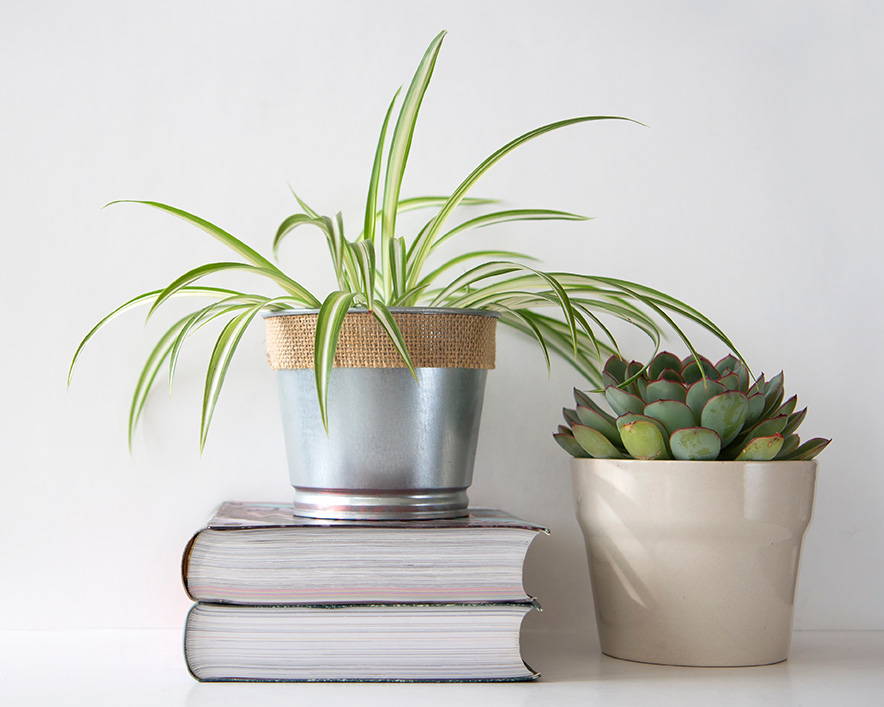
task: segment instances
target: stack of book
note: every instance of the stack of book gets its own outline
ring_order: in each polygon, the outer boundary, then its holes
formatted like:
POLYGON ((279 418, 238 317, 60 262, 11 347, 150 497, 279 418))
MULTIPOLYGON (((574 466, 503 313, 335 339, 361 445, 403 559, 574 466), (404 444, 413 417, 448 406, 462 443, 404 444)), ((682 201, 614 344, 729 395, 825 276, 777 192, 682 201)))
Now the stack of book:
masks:
POLYGON ((184 552, 182 571, 186 592, 196 602, 186 621, 184 645, 187 664, 194 677, 202 681, 488 681, 530 680, 539 677, 521 659, 519 635, 523 616, 539 606, 522 588, 522 567, 530 542, 543 528, 490 509, 472 509, 466 518, 432 521, 332 521, 293 517, 290 505, 225 503, 205 527, 196 533, 184 552))

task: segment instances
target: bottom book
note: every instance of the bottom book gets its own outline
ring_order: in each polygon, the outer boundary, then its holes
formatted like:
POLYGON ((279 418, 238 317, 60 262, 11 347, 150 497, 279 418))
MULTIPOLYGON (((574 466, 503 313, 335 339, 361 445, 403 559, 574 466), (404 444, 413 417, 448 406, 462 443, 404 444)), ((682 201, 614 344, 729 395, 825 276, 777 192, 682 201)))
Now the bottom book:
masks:
POLYGON ((245 606, 198 603, 190 610, 185 627, 184 648, 189 671, 200 681, 519 681, 540 677, 521 660, 519 634, 523 617, 537 605, 531 602, 483 604, 435 604, 300 606, 245 606))

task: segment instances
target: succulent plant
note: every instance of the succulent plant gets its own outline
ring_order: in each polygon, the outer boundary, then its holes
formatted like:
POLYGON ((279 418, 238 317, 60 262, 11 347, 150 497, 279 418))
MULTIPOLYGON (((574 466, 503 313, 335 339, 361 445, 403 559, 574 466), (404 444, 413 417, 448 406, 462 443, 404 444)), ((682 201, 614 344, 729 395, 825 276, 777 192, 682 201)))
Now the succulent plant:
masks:
POLYGON ((646 366, 614 356, 608 359, 603 372, 605 399, 616 415, 608 414, 585 392, 574 389, 576 408, 563 410, 567 426, 561 425, 553 438, 574 457, 656 459, 761 461, 813 459, 831 440, 816 438, 802 444, 796 431, 806 416, 807 408, 796 412, 797 395, 784 401, 784 377, 782 372, 767 382, 763 375, 754 380, 745 364, 731 353, 716 364, 701 356, 689 356, 683 360, 668 352, 661 352, 646 366))

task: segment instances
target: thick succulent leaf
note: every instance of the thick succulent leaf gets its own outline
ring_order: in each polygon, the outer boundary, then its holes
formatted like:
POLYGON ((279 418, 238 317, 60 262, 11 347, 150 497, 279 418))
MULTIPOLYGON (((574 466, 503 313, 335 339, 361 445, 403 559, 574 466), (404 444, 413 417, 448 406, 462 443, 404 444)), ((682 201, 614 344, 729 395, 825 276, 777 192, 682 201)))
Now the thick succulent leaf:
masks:
POLYGON ((627 379, 632 379, 636 378, 641 375, 645 367, 640 363, 636 361, 632 361, 627 365, 626 372, 627 379))
POLYGON ((669 457, 666 446, 666 441, 657 426, 652 422, 641 420, 637 420, 620 426, 621 439, 628 453, 636 459, 665 459, 669 457))
POLYGON ((747 393, 750 397, 755 394, 761 394, 763 395, 766 388, 765 375, 762 373, 756 380, 753 384, 749 389, 747 393))
POLYGON ((718 378, 719 375, 713 364, 707 359, 703 357, 698 357, 702 366, 702 371, 696 360, 692 358, 688 359, 682 371, 682 377, 685 383, 689 385, 703 378, 703 373, 708 378, 713 380, 718 378))
POLYGON ((793 396, 780 406, 774 413, 775 416, 784 415, 791 415, 794 411, 797 405, 797 396, 793 395, 793 396))
POLYGON ((673 457, 679 460, 693 460, 704 461, 717 459, 721 449, 721 439, 717 432, 708 428, 698 427, 691 427, 675 430, 669 439, 670 447, 673 457))
POLYGON ((669 433, 664 426, 659 420, 639 414, 628 413, 617 418, 616 423, 618 431, 622 430, 623 426, 638 421, 649 422, 657 426, 657 427, 664 439, 668 439, 669 433))
POLYGON ((764 410, 765 404, 765 399, 763 393, 757 392, 748 396, 749 406, 749 411, 744 426, 752 425, 760 419, 764 410))
POLYGON ((561 432, 553 434, 553 436, 557 443, 571 456, 577 458, 589 458, 590 456, 579 444, 576 440, 570 433, 566 434, 561 432))
POLYGON ((563 408, 563 416, 566 422, 571 426, 578 424, 582 424, 579 418, 575 409, 563 408))
POLYGON ((775 458, 780 459, 785 457, 799 447, 800 443, 800 437, 796 434, 788 434, 786 437, 784 434, 784 441, 780 450, 775 458))
POLYGON ((784 443, 784 438, 777 434, 771 436, 754 438, 747 444, 736 458, 736 461, 768 461, 774 459, 784 443))
POLYGON ((787 422, 782 432, 781 432, 784 436, 793 434, 799 428, 807 414, 807 408, 805 408, 800 411, 790 414, 787 422))
POLYGON ((608 386, 605 390, 605 396, 608 403, 614 412, 619 416, 629 413, 638 414, 643 414, 645 404, 640 398, 634 395, 614 386, 608 386))
POLYGON ((715 364, 715 367, 719 374, 719 376, 723 376, 732 371, 736 371, 742 365, 739 359, 732 354, 728 354, 715 364))
POLYGON ((625 456, 600 432, 590 427, 582 425, 576 425, 571 429, 575 439, 588 455, 595 458, 602 458, 619 459, 625 456))
POLYGON ((648 368, 648 375, 651 380, 659 379, 665 370, 670 370, 678 374, 680 380, 680 373, 682 366, 680 359, 672 353, 663 351, 657 354, 651 362, 648 368))
POLYGON ((680 383, 684 382, 680 372, 670 369, 666 369, 660 374, 659 378, 663 380, 667 380, 680 383))
POLYGON ((716 431, 722 439, 722 447, 727 446, 741 431, 748 413, 748 400, 746 395, 739 391, 727 391, 711 398, 703 408, 700 421, 702 426, 716 431))
POLYGON ((612 416, 593 400, 591 396, 587 393, 574 388, 574 397, 577 405, 590 408, 603 417, 612 424, 615 424, 615 418, 612 416))
POLYGON ((731 372, 718 379, 718 382, 722 384, 727 390, 740 390, 740 381, 739 377, 735 372, 731 372))
POLYGON ((640 398, 647 401, 647 387, 649 383, 648 379, 643 375, 636 377, 630 385, 630 389, 640 398))
POLYGON ((722 384, 712 380, 707 379, 703 380, 701 379, 690 386, 687 393, 685 402, 694 414, 695 423, 700 424, 703 408, 710 399, 715 396, 726 392, 727 389, 722 384))
POLYGON ((602 372, 608 374, 616 383, 618 385, 622 384, 627 378, 627 371, 628 365, 626 361, 619 357, 611 356, 606 362, 602 372))
POLYGON ((605 417, 590 408, 579 406, 575 410, 581 424, 592 428, 600 432, 606 436, 610 442, 616 446, 620 444, 620 437, 619 432, 615 424, 605 417))
POLYGON ((770 417, 781 404, 784 397, 784 374, 781 372, 767 383, 765 390, 765 407, 762 414, 764 418, 770 417))
POLYGON ((801 445, 793 451, 783 457, 783 460, 808 460, 812 459, 824 449, 831 441, 830 439, 814 438, 801 445))
POLYGON ((672 400, 685 403, 687 391, 684 385, 673 381, 661 380, 656 380, 647 384, 644 397, 646 402, 651 403, 662 400, 672 400))
POLYGON ((788 419, 785 414, 780 416, 766 419, 760 422, 751 429, 748 436, 751 438, 758 437, 766 437, 784 432, 788 419))
POLYGON ((685 403, 673 400, 662 400, 645 405, 643 414, 662 423, 666 429, 668 436, 679 429, 693 427, 695 423, 693 413, 685 403))

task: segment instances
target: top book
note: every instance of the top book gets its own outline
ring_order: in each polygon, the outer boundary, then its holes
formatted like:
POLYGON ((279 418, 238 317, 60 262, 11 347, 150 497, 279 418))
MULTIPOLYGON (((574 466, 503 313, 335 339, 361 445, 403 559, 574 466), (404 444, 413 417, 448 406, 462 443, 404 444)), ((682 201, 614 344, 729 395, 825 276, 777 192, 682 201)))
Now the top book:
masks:
POLYGON ((537 534, 548 530, 493 509, 473 508, 466 517, 446 520, 392 521, 336 521, 293 517, 291 507, 283 504, 227 502, 220 507, 211 521, 190 540, 183 556, 182 573, 185 590, 194 601, 248 605, 529 602, 522 583, 522 567, 530 543, 537 534))

